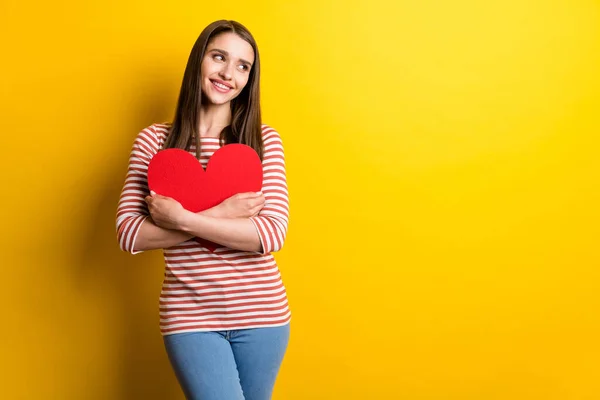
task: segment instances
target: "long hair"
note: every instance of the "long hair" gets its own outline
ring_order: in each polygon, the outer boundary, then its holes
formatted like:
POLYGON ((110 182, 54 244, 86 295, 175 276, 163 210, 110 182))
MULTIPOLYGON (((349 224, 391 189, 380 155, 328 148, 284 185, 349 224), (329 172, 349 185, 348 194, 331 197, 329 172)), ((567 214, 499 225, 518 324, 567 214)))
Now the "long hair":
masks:
POLYGON ((264 149, 262 137, 259 84, 260 74, 260 63, 257 45, 251 33, 242 25, 236 21, 226 20, 220 20, 212 23, 203 30, 194 45, 189 56, 183 79, 173 122, 163 148, 181 148, 189 151, 194 140, 196 145, 196 157, 200 159, 201 150, 200 139, 200 108, 202 104, 201 73, 201 66, 207 46, 211 39, 224 32, 233 32, 251 45, 254 51, 255 59, 250 71, 248 82, 241 92, 230 102, 232 119, 231 124, 222 130, 219 137, 221 145, 235 143, 245 144, 255 149, 262 161, 264 149))

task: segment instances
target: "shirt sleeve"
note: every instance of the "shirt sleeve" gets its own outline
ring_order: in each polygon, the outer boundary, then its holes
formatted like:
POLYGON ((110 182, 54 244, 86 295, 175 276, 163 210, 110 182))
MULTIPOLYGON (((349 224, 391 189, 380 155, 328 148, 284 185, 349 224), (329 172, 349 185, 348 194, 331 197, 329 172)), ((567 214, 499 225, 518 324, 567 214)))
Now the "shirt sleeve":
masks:
POLYGON ((283 246, 288 227, 289 215, 289 204, 283 145, 280 135, 270 127, 264 126, 263 131, 264 150, 263 165, 263 182, 262 191, 265 197, 265 205, 258 215, 250 218, 257 230, 262 247, 262 254, 279 251, 283 246))
POLYGON ((121 250, 134 254, 140 253, 143 251, 134 251, 134 247, 138 232, 144 221, 149 215, 145 197, 149 195, 149 191, 147 181, 147 171, 149 163, 152 158, 158 151, 159 146, 156 133, 151 126, 141 131, 135 139, 131 150, 127 172, 124 185, 121 193, 117 209, 116 222, 117 237, 121 250))

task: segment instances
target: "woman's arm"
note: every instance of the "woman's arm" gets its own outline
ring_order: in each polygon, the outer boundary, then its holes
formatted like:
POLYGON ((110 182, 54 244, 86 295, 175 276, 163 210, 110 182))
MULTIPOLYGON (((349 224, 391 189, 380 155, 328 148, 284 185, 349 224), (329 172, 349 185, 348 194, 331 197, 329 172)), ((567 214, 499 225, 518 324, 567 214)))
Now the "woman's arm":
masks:
POLYGON ((151 126, 144 129, 135 137, 130 154, 129 162, 124 184, 118 204, 116 219, 117 237, 121 250, 134 254, 141 252, 136 244, 141 228, 146 222, 149 216, 145 198, 149 193, 147 182, 147 169, 150 161, 159 149, 159 143, 155 127, 151 126))
POLYGON ((214 217, 200 214, 196 214, 185 211, 179 221, 178 229, 187 234, 214 242, 233 249, 252 252, 261 252, 262 248, 257 230, 252 222, 247 218, 234 218, 234 219, 214 217))
POLYGON ((265 204, 259 214, 250 218, 256 229, 260 238, 262 255, 281 250, 284 244, 287 234, 289 218, 289 203, 285 161, 283 144, 279 133, 269 126, 263 125, 263 137, 265 148, 263 163, 263 184, 262 191, 265 197, 265 204))
MULTIPOLYGON (((157 225, 149 215, 143 222, 138 232, 134 245, 133 252, 138 252, 150 250, 168 248, 180 244, 197 236, 180 230, 167 229, 157 225)), ((214 218, 222 217, 219 211, 219 205, 208 210, 202 211, 198 215, 214 218)))
POLYGON ((208 212, 194 213, 184 209, 178 201, 168 197, 152 193, 146 200, 153 224, 159 230, 155 230, 149 226, 147 237, 150 246, 162 244, 169 244, 181 239, 187 240, 193 237, 199 237, 230 248, 246 251, 261 252, 261 246, 257 230, 248 218, 257 215, 264 204, 264 196, 260 193, 246 193, 235 195, 215 207, 208 212), (156 234, 156 238, 151 236, 156 234))
MULTIPOLYGON (((128 167, 124 185, 122 190, 117 209, 116 221, 117 235, 120 247, 124 251, 136 254, 142 251, 170 247, 189 240, 193 236, 185 233, 162 228, 158 226, 149 214, 145 198, 150 194, 147 185, 147 171, 150 161, 159 150, 160 146, 159 138, 154 126, 149 126, 141 131, 135 138, 130 154, 128 167)), ((221 217, 225 211, 216 206, 200 213, 212 217, 221 217)))

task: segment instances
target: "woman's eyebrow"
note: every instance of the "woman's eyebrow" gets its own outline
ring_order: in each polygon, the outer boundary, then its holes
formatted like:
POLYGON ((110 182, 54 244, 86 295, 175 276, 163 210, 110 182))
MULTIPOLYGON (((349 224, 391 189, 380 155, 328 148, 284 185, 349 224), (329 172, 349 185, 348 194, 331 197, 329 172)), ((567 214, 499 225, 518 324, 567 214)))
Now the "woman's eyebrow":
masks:
MULTIPOLYGON (((226 51, 221 49, 215 48, 213 48, 207 51, 216 51, 221 53, 225 55, 225 56, 229 56, 229 53, 226 51)), ((253 65, 249 61, 242 59, 239 60, 249 65, 253 65)))

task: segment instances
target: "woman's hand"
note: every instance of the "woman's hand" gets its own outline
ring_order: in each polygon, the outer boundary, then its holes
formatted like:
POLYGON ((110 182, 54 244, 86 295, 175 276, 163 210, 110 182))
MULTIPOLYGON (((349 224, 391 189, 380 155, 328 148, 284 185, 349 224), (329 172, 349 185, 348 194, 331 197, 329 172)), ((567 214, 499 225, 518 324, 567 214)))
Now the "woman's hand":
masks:
POLYGON ((145 198, 152 220, 158 226, 167 229, 179 229, 181 219, 185 215, 186 211, 179 202, 171 198, 157 194, 151 191, 151 195, 145 198))
POLYGON ((247 192, 237 194, 230 197, 218 205, 220 215, 225 218, 247 218, 255 216, 261 211, 265 203, 265 198, 262 192, 247 192))

